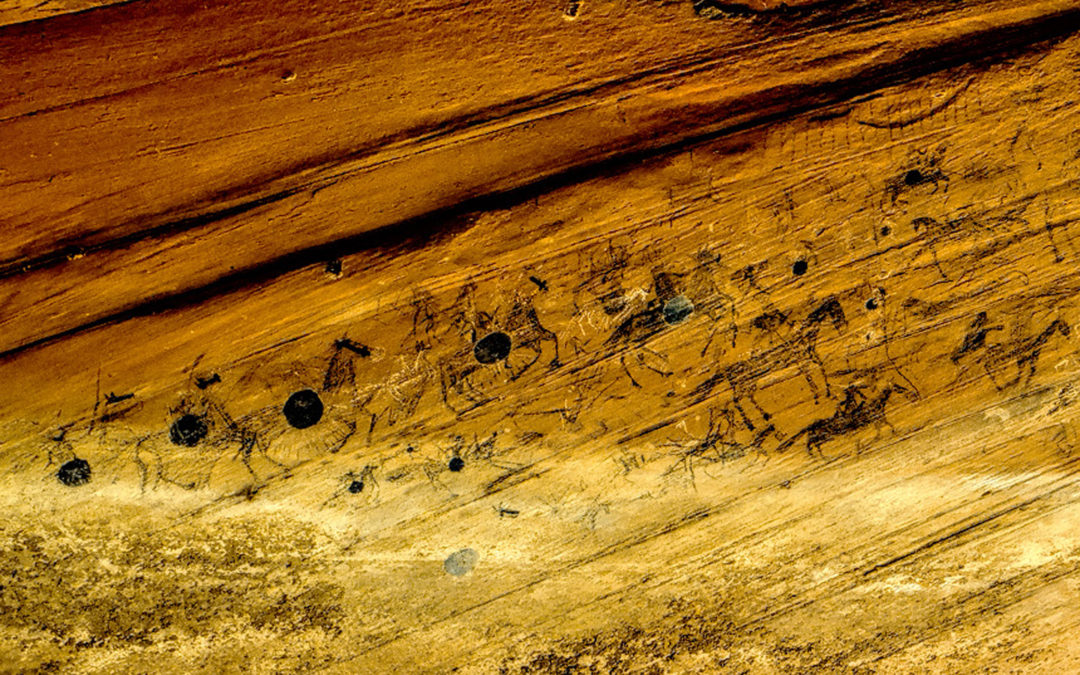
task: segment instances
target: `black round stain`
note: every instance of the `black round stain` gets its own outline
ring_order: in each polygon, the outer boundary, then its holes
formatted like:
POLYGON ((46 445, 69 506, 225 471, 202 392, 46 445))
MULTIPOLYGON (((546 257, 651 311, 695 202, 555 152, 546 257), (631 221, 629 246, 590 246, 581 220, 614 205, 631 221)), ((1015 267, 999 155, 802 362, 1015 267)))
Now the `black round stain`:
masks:
POLYGON ((891 229, 889 226, 885 225, 886 226, 882 226, 881 231, 880 229, 881 236, 885 237, 890 235, 891 233, 891 229))
POLYGON ((867 310, 874 310, 879 306, 874 298, 871 298, 866 301, 865 305, 867 310))
POLYGON ((801 259, 796 261, 793 265, 792 270, 796 276, 800 276, 806 273, 808 269, 808 265, 807 261, 801 259))
POLYGON ((487 335, 474 344, 474 355, 477 361, 484 364, 491 364, 507 358, 511 350, 512 345, 510 337, 506 333, 500 332, 495 332, 487 335))
POLYGON ((914 186, 923 182, 924 180, 923 174, 917 169, 912 169, 907 172, 904 177, 904 182, 909 186, 914 186))
POLYGON ((364 487, 364 483, 359 480, 353 480, 347 488, 349 492, 353 494, 357 494, 363 491, 364 487))
POLYGON ((454 457, 449 461, 448 466, 449 470, 453 472, 459 472, 463 469, 465 464, 463 460, 459 457, 454 457))
POLYGON ((91 477, 91 469, 89 463, 83 459, 76 458, 69 461, 62 465, 57 473, 57 477, 60 482, 67 486, 74 487, 83 485, 89 482, 91 477))
POLYGON ((286 402, 283 408, 283 413, 288 423, 293 427, 299 429, 309 428, 319 422, 324 412, 324 406, 317 393, 309 389, 293 392, 286 402))
POLYGON ((175 445, 190 447, 194 447, 208 435, 208 427, 205 420, 200 416, 188 413, 183 415, 174 421, 169 430, 170 441, 175 445))

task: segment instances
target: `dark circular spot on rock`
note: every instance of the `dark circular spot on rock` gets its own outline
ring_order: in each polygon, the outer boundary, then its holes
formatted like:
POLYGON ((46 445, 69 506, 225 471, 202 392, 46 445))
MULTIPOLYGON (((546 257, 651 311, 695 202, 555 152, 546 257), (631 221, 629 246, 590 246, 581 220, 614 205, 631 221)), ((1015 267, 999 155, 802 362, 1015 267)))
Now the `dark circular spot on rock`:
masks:
POLYGON ((865 305, 868 310, 874 310, 879 306, 874 298, 871 298, 866 301, 865 305))
POLYGON ((188 413, 183 415, 174 421, 169 430, 170 441, 175 445, 190 447, 194 447, 208 435, 208 427, 205 420, 200 416, 188 413))
POLYGON ((881 231, 881 236, 886 237, 884 236, 889 236, 891 233, 891 229, 890 227, 886 225, 887 226, 882 226, 881 231))
POLYGON ((907 172, 904 177, 904 182, 909 186, 914 186, 924 182, 924 175, 917 169, 912 169, 907 172))
POLYGON ((807 261, 803 260, 798 260, 793 264, 792 271, 796 276, 800 276, 806 273, 808 269, 808 265, 807 261))
POLYGON ((317 393, 309 389, 293 392, 283 407, 283 413, 288 423, 293 427, 299 429, 304 429, 312 426, 319 422, 324 412, 324 406, 317 393))
POLYGON ((491 364, 507 358, 511 350, 512 345, 510 337, 506 333, 500 332, 495 332, 485 336, 477 342, 474 347, 474 355, 477 361, 484 364, 491 364))
POLYGON ((666 301, 663 306, 663 317, 665 322, 669 325, 674 325, 684 321, 694 312, 694 307, 691 301, 685 295, 679 295, 666 301))
POLYGON ((448 466, 449 470, 453 472, 459 472, 463 469, 465 464, 463 460, 459 457, 454 457, 449 461, 448 466))
POLYGON ((83 485, 89 482, 91 477, 91 471, 89 463, 83 459, 76 458, 69 461, 62 465, 57 473, 57 477, 60 482, 67 486, 74 487, 83 485))
POLYGON ((353 494, 357 494, 363 491, 364 487, 364 483, 359 480, 353 480, 347 488, 349 492, 353 494))

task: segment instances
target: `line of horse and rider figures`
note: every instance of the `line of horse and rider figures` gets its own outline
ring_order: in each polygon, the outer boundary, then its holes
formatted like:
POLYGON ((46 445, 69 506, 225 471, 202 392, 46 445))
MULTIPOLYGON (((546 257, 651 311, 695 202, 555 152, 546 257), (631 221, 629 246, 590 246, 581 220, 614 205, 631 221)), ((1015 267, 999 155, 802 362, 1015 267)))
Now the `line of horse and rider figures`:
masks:
MULTIPOLYGON (((888 348, 909 326, 885 309, 890 302, 885 290, 868 284, 796 303, 797 309, 779 308, 751 265, 726 275, 736 289, 730 293, 716 281, 720 258, 702 250, 688 270, 676 272, 653 266, 647 284, 631 284, 626 250, 609 248, 570 290, 569 301, 552 292, 549 283, 535 274, 527 275, 533 291, 483 295, 476 284, 466 284, 445 308, 429 293, 416 293, 408 306, 411 315, 397 355, 346 336, 334 341, 323 367, 308 369, 286 401, 238 417, 215 391, 223 382, 219 372, 193 378, 194 387, 172 410, 168 429, 138 437, 137 457, 187 449, 232 449, 253 475, 258 459, 284 469, 314 452, 337 452, 350 438, 406 428, 429 433, 441 423, 422 400, 437 400, 445 425, 498 408, 506 416, 550 414, 576 429, 606 401, 637 397, 639 408, 653 391, 648 415, 663 407, 709 406, 709 427, 694 446, 718 435, 716 419, 724 420, 725 434, 745 433, 738 446, 759 448, 770 435, 778 452, 800 441, 814 455, 832 438, 865 427, 887 425, 886 408, 898 393, 916 401, 921 392, 888 348), (761 390, 781 381, 801 381, 811 401, 825 412, 787 436, 759 400, 761 390), (695 379, 683 396, 672 397, 670 381, 695 379), (563 326, 558 335, 540 317, 540 305, 563 326), (292 431, 318 427, 317 441, 306 442, 292 431), (547 392, 573 390, 559 405, 549 405, 547 392), (830 380, 840 372, 849 382, 838 389, 830 380), (843 366, 826 365, 842 351, 843 366)), ((999 390, 1026 384, 1034 376, 1044 348, 1057 336, 1069 337, 1070 325, 1057 316, 1036 331, 1007 330, 981 310, 971 317, 946 358, 956 371, 953 387, 977 371, 984 373, 999 390)), ((139 403, 109 393, 90 425, 123 417, 119 407, 139 403)), ((49 438, 75 454, 66 426, 49 438)), ((631 403, 617 406, 639 422, 647 418, 631 403)), ((796 260, 791 274, 805 275, 807 262, 796 260)), ((919 312, 911 298, 900 306, 919 312)), ((619 431, 608 421, 601 421, 609 431, 619 431)))

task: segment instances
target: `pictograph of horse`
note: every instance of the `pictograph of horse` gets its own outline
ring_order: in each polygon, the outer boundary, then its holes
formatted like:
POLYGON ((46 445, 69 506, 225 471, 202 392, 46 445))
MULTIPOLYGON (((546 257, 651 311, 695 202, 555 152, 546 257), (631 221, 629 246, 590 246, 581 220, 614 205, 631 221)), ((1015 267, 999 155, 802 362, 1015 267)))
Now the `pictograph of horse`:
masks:
POLYGON ((734 299, 720 288, 714 279, 713 268, 719 263, 716 258, 703 249, 688 272, 674 272, 658 266, 652 269, 652 283, 644 306, 624 318, 612 331, 605 342, 604 349, 607 356, 618 355, 624 373, 635 388, 641 388, 641 376, 635 377, 635 372, 648 375, 648 370, 664 378, 674 374, 666 355, 659 352, 652 343, 659 335, 676 330, 687 330, 682 327, 699 315, 707 320, 707 335, 698 357, 704 357, 714 344, 720 345, 720 354, 724 351, 728 341, 715 339, 718 333, 728 332, 732 348, 738 333, 734 299))
POLYGON ((708 398, 717 388, 726 384, 731 393, 733 403, 747 428, 753 430, 769 424, 771 417, 754 398, 760 381, 768 375, 793 367, 798 370, 806 382, 816 402, 823 395, 830 398, 831 392, 827 373, 818 349, 822 329, 830 326, 839 334, 847 327, 847 318, 837 297, 829 297, 811 310, 803 320, 793 326, 786 314, 776 311, 766 313, 754 319, 751 324, 756 330, 770 332, 779 339, 779 344, 753 352, 745 359, 722 367, 695 388, 694 394, 697 401, 708 398), (763 421, 756 424, 747 413, 747 402, 753 406, 763 421), (791 330, 787 334, 783 332, 784 327, 791 330))
POLYGON ((989 339, 992 333, 1003 330, 1004 326, 1000 324, 991 325, 986 311, 978 312, 969 325, 961 342, 950 355, 950 361, 959 368, 957 382, 971 365, 980 365, 999 392, 1020 385, 1026 388, 1036 374, 1041 356, 1048 345, 1056 337, 1068 338, 1071 334, 1071 326, 1061 318, 1054 318, 1038 333, 1023 335, 1020 323, 1013 330, 1013 335, 1005 341, 994 342, 989 339), (1015 368, 1015 375, 1009 377, 1002 374, 1015 368))
POLYGON ((784 452, 801 439, 805 439, 807 453, 812 456, 824 457, 821 446, 835 439, 855 432, 872 425, 876 430, 875 440, 880 438, 882 426, 893 428, 886 417, 886 410, 890 400, 896 394, 906 394, 914 398, 913 392, 904 386, 894 382, 880 388, 875 395, 867 396, 865 385, 851 385, 845 388, 843 398, 838 403, 832 416, 817 419, 786 439, 776 448, 776 452, 784 452))
POLYGON ((450 315, 449 326, 442 339, 452 346, 433 363, 440 373, 440 387, 444 404, 453 412, 461 414, 492 400, 496 389, 503 384, 517 380, 537 366, 546 354, 549 358, 544 365, 550 370, 560 366, 558 336, 541 322, 531 299, 516 291, 496 297, 490 311, 478 309, 476 284, 466 284, 454 304, 455 311, 450 315))

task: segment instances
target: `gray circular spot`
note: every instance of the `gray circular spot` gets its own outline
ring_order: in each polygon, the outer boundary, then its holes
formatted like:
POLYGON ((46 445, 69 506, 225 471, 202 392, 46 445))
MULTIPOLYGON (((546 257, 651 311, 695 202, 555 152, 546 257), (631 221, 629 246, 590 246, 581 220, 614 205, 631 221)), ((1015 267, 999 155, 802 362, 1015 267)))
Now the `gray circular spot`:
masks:
POLYGON ((473 569, 479 558, 479 553, 469 547, 455 552, 446 558, 443 565, 446 572, 451 575, 456 576, 463 576, 473 569))
POLYGON ((680 323, 688 318, 693 313, 694 309, 693 303, 684 295, 678 295, 665 302, 663 308, 663 317, 665 322, 669 325, 674 325, 680 323))

